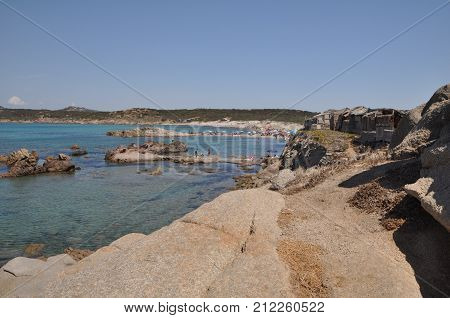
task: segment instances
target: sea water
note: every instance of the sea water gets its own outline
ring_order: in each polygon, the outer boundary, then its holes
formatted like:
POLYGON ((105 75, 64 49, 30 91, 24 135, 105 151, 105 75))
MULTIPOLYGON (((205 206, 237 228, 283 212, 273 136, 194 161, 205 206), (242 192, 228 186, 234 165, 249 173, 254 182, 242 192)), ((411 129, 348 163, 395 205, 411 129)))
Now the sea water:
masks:
MULTIPOLYGON (((280 153, 285 142, 271 138, 215 136, 192 136, 176 138, 126 138, 106 136, 106 131, 132 129, 137 126, 125 125, 38 124, 0 123, 0 155, 22 148, 37 151, 41 158, 62 153, 71 154, 70 146, 75 143, 89 152, 86 156, 72 158, 73 163, 81 169, 72 174, 52 174, 15 178, 0 179, 0 265, 14 257, 23 255, 24 248, 31 243, 45 243, 43 255, 61 254, 66 247, 97 249, 128 233, 137 232, 148 234, 168 224, 230 189, 234 183, 232 177, 244 173, 239 166, 223 163, 217 164, 186 166, 168 162, 132 164, 111 164, 104 161, 106 150, 131 143, 140 143, 150 139, 167 142, 176 139, 187 143, 189 153, 205 154, 209 151, 222 157, 260 157, 270 153, 280 153), (164 173, 159 176, 152 176, 146 171, 161 167, 164 173)), ((200 126, 167 126, 158 126, 184 132, 196 132, 215 131, 232 134, 237 129, 200 126)), ((0 166, 0 172, 6 172, 6 166, 0 166)))

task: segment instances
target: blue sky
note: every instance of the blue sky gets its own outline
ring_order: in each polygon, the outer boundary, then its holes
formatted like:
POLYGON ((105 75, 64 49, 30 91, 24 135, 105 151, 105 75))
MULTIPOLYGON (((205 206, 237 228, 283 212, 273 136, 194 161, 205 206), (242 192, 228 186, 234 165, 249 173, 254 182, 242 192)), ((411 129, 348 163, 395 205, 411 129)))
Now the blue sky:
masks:
MULTIPOLYGON (((445 0, 403 1, 121 1, 64 1, 0 0, 8 3, 99 64, 165 108, 283 108, 288 107, 357 60, 440 5, 445 0)), ((112 110, 138 106, 159 108, 152 103, 81 58, 0 3, 0 105, 11 107, 46 108, 57 109, 71 104, 104 110, 112 110)), ((438 87, 450 81, 450 4, 294 108, 314 111, 351 106, 411 108, 427 100, 438 87)))

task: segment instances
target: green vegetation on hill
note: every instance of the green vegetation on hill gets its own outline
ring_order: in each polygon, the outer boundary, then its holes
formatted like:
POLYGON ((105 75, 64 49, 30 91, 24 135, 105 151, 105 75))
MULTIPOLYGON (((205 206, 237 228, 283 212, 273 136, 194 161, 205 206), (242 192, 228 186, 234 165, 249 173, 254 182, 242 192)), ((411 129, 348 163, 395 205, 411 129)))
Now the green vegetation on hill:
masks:
POLYGON ((303 123, 306 117, 310 117, 316 114, 299 110, 273 109, 189 109, 161 110, 146 108, 134 108, 125 110, 109 112, 101 111, 92 111, 72 109, 52 110, 16 109, 8 109, 4 108, 0 110, 0 120, 5 121, 30 121, 61 122, 78 121, 89 122, 93 121, 118 122, 178 122, 201 121, 234 120, 240 121, 263 120, 271 120, 284 122, 303 123))

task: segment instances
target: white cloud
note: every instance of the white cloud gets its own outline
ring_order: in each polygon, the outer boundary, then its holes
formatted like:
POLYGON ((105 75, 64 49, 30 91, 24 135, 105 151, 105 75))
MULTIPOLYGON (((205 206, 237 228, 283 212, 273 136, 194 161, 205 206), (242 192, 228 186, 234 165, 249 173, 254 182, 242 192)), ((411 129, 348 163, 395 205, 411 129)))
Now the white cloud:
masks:
POLYGON ((16 106, 21 106, 26 105, 26 102, 21 99, 21 98, 17 96, 13 96, 8 99, 8 104, 16 106))

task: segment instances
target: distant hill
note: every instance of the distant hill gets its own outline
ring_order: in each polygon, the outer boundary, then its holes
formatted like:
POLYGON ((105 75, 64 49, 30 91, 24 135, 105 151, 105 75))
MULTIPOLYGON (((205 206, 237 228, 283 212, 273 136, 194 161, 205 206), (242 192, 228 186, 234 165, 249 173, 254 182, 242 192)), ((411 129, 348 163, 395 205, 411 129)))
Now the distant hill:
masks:
POLYGON ((0 105, 0 109, 7 109, 5 107, 1 106, 0 105))
POLYGON ((241 121, 264 120, 297 123, 303 123, 306 117, 310 118, 317 113, 291 109, 186 109, 164 110, 145 108, 133 108, 124 110, 107 112, 108 111, 94 111, 81 107, 70 106, 60 110, 30 109, 3 109, 0 113, 0 121, 54 122, 109 123, 127 124, 125 123, 155 123, 159 122, 172 123, 187 123, 191 121, 226 121, 230 120, 241 121))
POLYGON ((63 111, 79 112, 95 112, 95 110, 88 109, 84 107, 70 106, 67 107, 60 110, 63 111))

